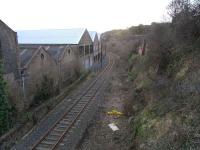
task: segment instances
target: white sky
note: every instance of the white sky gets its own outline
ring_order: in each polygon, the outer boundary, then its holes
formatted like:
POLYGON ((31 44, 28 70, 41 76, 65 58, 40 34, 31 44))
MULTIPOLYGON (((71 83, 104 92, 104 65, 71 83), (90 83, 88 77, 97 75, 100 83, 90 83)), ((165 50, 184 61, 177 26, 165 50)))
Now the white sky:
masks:
POLYGON ((0 0, 0 19, 10 26, 13 30, 36 29, 51 29, 68 28, 85 27, 89 30, 94 30, 100 32, 102 32, 113 29, 125 28, 129 27, 133 25, 144 24, 149 24, 152 22, 160 22, 164 20, 162 16, 166 14, 166 8, 171 0, 0 0))

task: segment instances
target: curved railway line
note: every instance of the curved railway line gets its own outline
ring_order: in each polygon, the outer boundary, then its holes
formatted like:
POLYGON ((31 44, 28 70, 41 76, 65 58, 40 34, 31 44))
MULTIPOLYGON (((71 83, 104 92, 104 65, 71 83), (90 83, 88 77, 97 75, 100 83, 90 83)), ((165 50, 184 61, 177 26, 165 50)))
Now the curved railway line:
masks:
POLYGON ((31 148, 31 150, 50 150, 59 149, 59 145, 63 145, 64 143, 64 139, 70 132, 74 125, 78 120, 87 107, 94 98, 95 96, 106 81, 105 76, 109 73, 112 68, 114 64, 114 60, 109 57, 109 61, 107 65, 104 70, 100 72, 98 76, 86 87, 76 99, 76 102, 71 106, 69 110, 64 113, 52 126, 49 130, 46 131, 43 135, 31 148))

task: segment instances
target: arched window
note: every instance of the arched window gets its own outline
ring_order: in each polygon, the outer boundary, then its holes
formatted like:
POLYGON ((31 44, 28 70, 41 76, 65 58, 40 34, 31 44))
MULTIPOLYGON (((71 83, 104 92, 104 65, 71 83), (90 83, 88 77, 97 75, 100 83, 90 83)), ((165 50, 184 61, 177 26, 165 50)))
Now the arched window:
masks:
POLYGON ((68 50, 68 54, 69 56, 71 52, 69 48, 68 50))
POLYGON ((41 54, 41 58, 43 61, 44 57, 44 54, 42 52, 41 54))

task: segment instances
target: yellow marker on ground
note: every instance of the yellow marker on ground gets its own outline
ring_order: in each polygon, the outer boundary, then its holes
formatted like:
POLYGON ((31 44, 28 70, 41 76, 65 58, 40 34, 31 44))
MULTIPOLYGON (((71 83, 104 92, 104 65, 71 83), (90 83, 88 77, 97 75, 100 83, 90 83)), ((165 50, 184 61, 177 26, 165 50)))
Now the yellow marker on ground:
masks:
POLYGON ((123 113, 118 111, 114 109, 113 110, 106 113, 109 115, 119 116, 123 115, 123 113))

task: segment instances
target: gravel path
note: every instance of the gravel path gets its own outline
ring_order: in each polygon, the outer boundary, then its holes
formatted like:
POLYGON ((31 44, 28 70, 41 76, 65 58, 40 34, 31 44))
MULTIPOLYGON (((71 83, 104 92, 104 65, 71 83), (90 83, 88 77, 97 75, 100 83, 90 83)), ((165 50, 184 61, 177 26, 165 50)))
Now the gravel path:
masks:
POLYGON ((105 96, 101 101, 102 102, 99 109, 97 114, 96 114, 95 118, 87 129, 85 133, 85 135, 82 140, 78 147, 75 149, 80 150, 113 150, 111 149, 118 150, 124 150, 129 149, 130 141, 131 138, 129 132, 130 131, 128 126, 128 118, 124 116, 120 117, 113 116, 107 115, 107 112, 112 110, 113 109, 123 112, 123 107, 124 101, 127 97, 127 91, 124 90, 124 85, 121 80, 119 76, 120 74, 116 72, 115 71, 112 75, 112 79, 110 82, 109 88, 105 96), (111 123, 115 123, 119 128, 119 130, 114 132, 109 128, 108 124, 110 124, 111 123))

